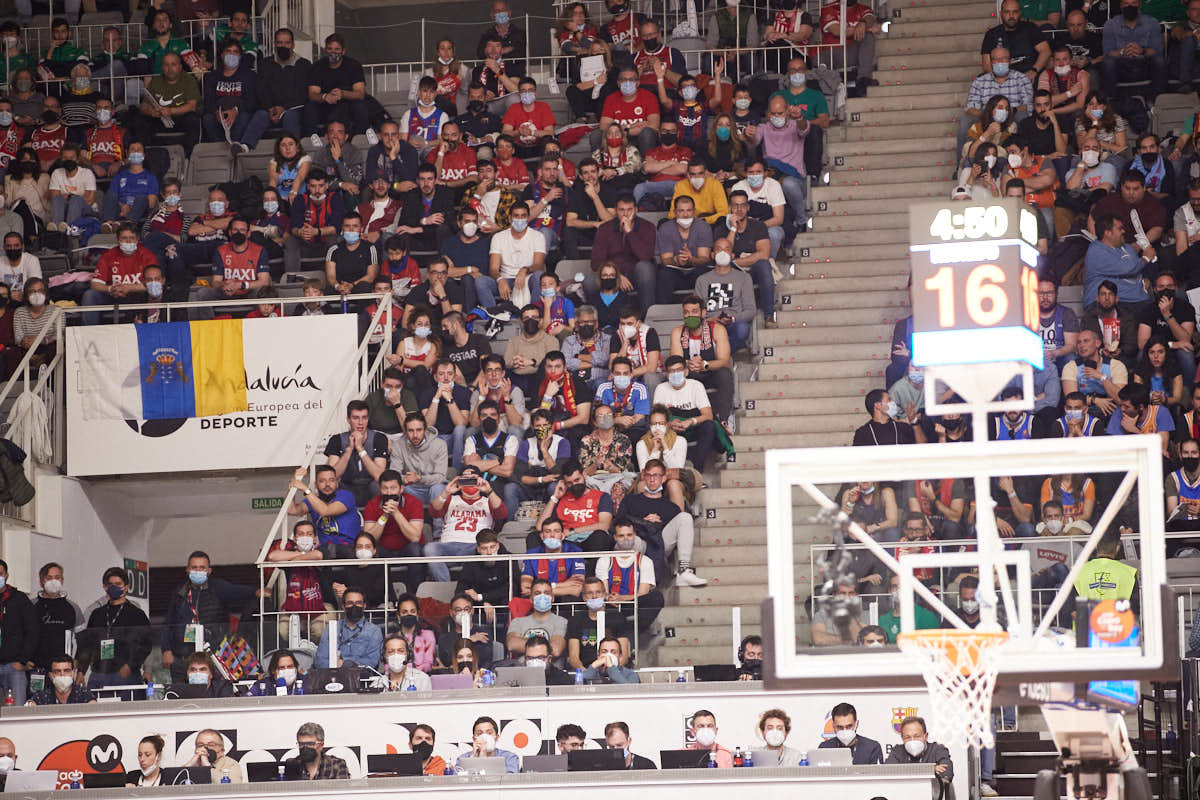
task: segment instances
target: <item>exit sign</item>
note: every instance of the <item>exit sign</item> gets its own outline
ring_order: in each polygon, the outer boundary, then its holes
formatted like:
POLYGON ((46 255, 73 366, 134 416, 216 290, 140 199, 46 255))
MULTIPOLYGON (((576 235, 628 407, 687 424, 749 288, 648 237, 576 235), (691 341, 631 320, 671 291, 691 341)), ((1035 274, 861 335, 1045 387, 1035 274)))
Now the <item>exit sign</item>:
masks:
POLYGON ((251 499, 251 510, 276 510, 282 507, 284 499, 283 497, 256 497, 251 499))

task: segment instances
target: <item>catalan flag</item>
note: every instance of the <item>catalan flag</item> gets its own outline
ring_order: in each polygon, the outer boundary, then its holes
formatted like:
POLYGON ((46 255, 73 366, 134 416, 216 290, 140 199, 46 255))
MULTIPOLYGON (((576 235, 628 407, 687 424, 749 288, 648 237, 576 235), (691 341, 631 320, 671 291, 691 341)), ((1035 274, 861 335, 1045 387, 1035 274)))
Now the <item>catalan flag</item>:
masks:
POLYGON ((242 319, 89 327, 83 352, 80 380, 85 419, 170 419, 210 416, 248 410, 244 363, 242 319))

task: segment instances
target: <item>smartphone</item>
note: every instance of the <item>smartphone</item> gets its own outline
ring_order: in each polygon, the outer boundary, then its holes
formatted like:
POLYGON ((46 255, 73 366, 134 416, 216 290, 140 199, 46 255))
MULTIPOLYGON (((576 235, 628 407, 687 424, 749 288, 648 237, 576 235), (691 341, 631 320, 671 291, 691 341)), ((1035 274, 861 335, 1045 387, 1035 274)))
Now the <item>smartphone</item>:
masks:
POLYGON ((459 478, 459 485, 463 487, 473 487, 477 486, 478 480, 476 476, 465 476, 459 478))

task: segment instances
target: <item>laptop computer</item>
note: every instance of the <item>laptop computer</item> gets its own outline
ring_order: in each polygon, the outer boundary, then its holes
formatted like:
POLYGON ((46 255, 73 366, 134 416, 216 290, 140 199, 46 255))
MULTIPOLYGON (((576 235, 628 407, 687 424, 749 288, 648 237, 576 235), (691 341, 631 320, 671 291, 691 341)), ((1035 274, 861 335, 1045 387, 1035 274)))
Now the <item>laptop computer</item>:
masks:
POLYGON ((496 686, 504 687, 546 687, 546 675, 544 667, 528 666, 515 666, 513 667, 496 667, 496 686))
POLYGON ((737 680, 738 673, 737 668, 732 665, 726 664, 709 664, 707 665, 695 665, 693 668, 693 673, 697 682, 728 682, 737 680))
POLYGON ((212 769, 208 767, 165 767, 161 769, 162 775, 160 785, 185 785, 187 781, 193 784, 212 784, 212 769))
POLYGON ((777 752, 769 750, 760 750, 756 749, 751 751, 751 755, 754 768, 765 768, 763 767, 776 768, 782 766, 797 766, 794 764, 780 765, 777 752))
POLYGON ((564 772, 568 770, 568 755, 533 755, 524 757, 521 772, 526 773, 541 773, 564 772))
POLYGON ((709 758, 709 750, 700 750, 681 749, 677 750, 660 750, 660 763, 662 769, 702 768, 707 766, 709 758))
POLYGON ((447 690, 470 689, 474 688, 474 676, 458 673, 454 674, 440 674, 430 675, 431 689, 435 691, 447 690))
POLYGON ((460 760, 458 764, 467 774, 482 775, 501 775, 506 773, 506 765, 504 757, 471 757, 460 760))
POLYGON ((573 772, 582 771, 597 771, 622 770, 626 767, 622 750, 608 749, 584 749, 572 751, 567 754, 569 771, 573 772))
POLYGON ((418 754, 382 754, 374 755, 368 754, 367 759, 368 774, 387 774, 399 776, 419 776, 423 774, 423 759, 418 754))
POLYGON ((847 767, 852 765, 853 752, 847 747, 837 747, 835 748, 819 748, 809 751, 809 762, 811 766, 828 767, 847 767))
POLYGON ((307 692, 311 694, 332 694, 357 693, 359 688, 359 668, 341 667, 336 669, 320 668, 310 669, 304 676, 304 685, 307 692))
MULTIPOLYGON (((11 771, 7 773, 4 788, 4 792, 35 791, 42 791, 55 790, 57 786, 58 770, 30 770, 28 771, 11 771)), ((124 773, 115 773, 121 778, 121 782, 115 786, 124 786, 124 773)), ((84 775, 84 782, 85 788, 91 788, 85 780, 89 777, 101 777, 90 775, 84 775)))
POLYGON ((173 683, 168 686, 165 691, 164 697, 169 700, 176 699, 198 699, 207 697, 208 689, 208 685, 196 685, 185 683, 173 683))
MULTIPOLYGON (((244 765, 248 782, 254 783, 274 781, 279 778, 279 769, 285 765, 281 762, 252 762, 244 765)), ((285 780, 291 780, 293 775, 285 774, 285 780)))

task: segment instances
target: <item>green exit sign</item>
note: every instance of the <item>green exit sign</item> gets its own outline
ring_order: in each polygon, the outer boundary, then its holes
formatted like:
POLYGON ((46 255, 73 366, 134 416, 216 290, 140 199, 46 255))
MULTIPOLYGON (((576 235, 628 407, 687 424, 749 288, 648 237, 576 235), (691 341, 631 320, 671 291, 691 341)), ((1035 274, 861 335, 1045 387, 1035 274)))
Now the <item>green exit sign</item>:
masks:
POLYGON ((251 510, 276 510, 282 507, 284 499, 283 497, 256 497, 251 499, 251 510))

